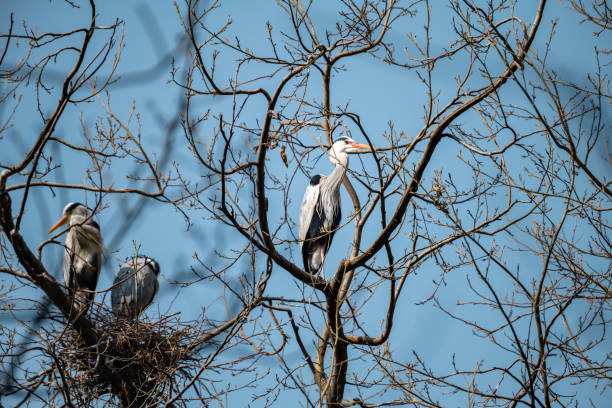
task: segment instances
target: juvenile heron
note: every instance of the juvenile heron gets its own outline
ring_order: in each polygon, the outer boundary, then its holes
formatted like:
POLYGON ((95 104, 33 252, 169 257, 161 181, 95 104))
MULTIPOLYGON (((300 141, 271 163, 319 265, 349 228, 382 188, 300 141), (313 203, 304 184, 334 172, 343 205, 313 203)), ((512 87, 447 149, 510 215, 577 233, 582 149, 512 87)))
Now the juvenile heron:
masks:
POLYGON ((62 218, 49 230, 49 234, 67 222, 70 226, 66 239, 63 264, 64 283, 75 306, 80 306, 85 313, 94 297, 101 266, 102 248, 102 238, 99 225, 93 219, 90 211, 84 204, 72 202, 64 206, 62 218))
POLYGON ((299 232, 299 238, 305 271, 312 274, 318 273, 323 266, 325 256, 329 249, 333 237, 341 219, 341 205, 339 189, 346 172, 348 164, 348 154, 358 152, 364 149, 371 149, 367 145, 355 142, 351 137, 343 136, 335 141, 328 153, 330 161, 336 166, 329 176, 317 175, 313 176, 305 192, 300 209, 299 232))
POLYGON ((145 256, 139 256, 125 262, 117 273, 113 285, 111 293, 111 301, 113 312, 118 318, 134 318, 140 315, 152 302, 159 288, 158 277, 160 271, 158 263, 152 258, 145 256))

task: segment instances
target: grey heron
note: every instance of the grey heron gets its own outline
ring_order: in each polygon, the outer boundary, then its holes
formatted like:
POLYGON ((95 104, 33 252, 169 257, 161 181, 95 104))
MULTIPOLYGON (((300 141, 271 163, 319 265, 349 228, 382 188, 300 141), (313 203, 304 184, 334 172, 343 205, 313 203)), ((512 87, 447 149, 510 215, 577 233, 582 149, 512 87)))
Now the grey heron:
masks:
POLYGON ((117 273, 113 285, 111 293, 111 301, 113 312, 117 317, 128 318, 132 319, 140 315, 152 302, 159 288, 158 277, 160 271, 158 263, 154 259, 141 255, 125 262, 117 273))
POLYGON ((311 178, 310 183, 307 187, 300 207, 299 238, 305 271, 312 274, 318 273, 323 266, 325 256, 329 249, 332 240, 341 218, 341 206, 339 189, 346 172, 348 164, 348 154, 358 152, 363 149, 371 149, 368 145, 358 143, 346 136, 341 136, 333 144, 328 153, 330 161, 336 166, 329 176, 316 175, 311 178))
POLYGON ((72 202, 66 205, 63 210, 63 217, 49 230, 49 234, 63 225, 68 223, 70 227, 66 238, 63 262, 64 283, 75 306, 80 306, 85 313, 93 300, 101 268, 102 246, 102 238, 99 225, 93 220, 91 212, 84 204, 72 202))

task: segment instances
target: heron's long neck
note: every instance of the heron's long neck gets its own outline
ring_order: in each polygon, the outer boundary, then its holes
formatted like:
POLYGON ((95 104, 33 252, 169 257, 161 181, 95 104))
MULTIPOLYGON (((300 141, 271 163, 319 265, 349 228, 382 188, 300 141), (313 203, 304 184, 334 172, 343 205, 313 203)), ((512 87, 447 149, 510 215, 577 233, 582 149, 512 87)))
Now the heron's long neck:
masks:
POLYGON ((74 235, 74 239, 78 240, 82 246, 90 246, 97 247, 102 245, 102 238, 99 230, 92 224, 92 220, 85 216, 77 215, 73 215, 70 220, 71 230, 74 235))
POLYGON ((338 191, 343 179, 345 175, 348 162, 348 155, 343 155, 345 156, 339 158, 338 163, 335 164, 335 167, 331 174, 327 178, 325 188, 326 191, 323 193, 334 194, 338 191))

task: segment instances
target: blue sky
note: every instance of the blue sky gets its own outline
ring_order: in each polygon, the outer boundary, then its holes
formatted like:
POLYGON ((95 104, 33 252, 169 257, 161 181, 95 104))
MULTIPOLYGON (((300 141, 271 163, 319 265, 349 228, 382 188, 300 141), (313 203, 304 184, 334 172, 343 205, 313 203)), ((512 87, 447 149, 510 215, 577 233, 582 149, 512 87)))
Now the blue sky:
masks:
MULTIPOLYGON (((159 261, 163 276, 157 301, 147 312, 147 316, 178 312, 184 320, 197 318, 204 306, 208 315, 223 320, 225 311, 220 298, 220 285, 207 280, 183 289, 168 282, 188 280, 190 267, 195 266, 193 254, 213 262, 215 248, 227 249, 242 239, 225 227, 204 218, 197 212, 190 213, 193 224, 188 228, 182 215, 169 206, 155 204, 140 214, 126 236, 115 236, 122 226, 113 223, 136 197, 130 196, 107 196, 104 201, 109 207, 97 216, 107 244, 113 241, 97 289, 110 287, 118 262, 134 252, 134 244, 159 261)), ((112 109, 126 119, 133 104, 140 115, 143 138, 157 158, 164 154, 161 142, 166 134, 160 120, 170 123, 182 93, 170 80, 171 57, 181 66, 187 55, 177 13, 172 2, 129 2, 112 0, 98 3, 99 24, 110 24, 117 18, 125 21, 124 46, 117 72, 124 79, 109 87, 112 109)), ((495 360, 499 351, 486 340, 474 336, 470 328, 448 317, 431 303, 418 304, 430 295, 440 275, 430 260, 410 279, 399 301, 395 328, 389 343, 397 359, 410 359, 414 350, 435 369, 442 371, 449 369, 452 355, 456 353, 456 361, 468 370, 481 360, 495 360)), ((376 135, 375 144, 380 146, 389 121, 411 138, 422 126, 424 89, 416 76, 382 64, 370 57, 364 56, 347 62, 345 71, 338 74, 332 85, 332 105, 350 103, 350 108, 359 114, 369 134, 376 135)), ((541 52, 551 30, 551 21, 557 21, 553 47, 549 57, 550 67, 575 81, 586 81, 586 72, 591 69, 595 46, 605 48, 612 44, 610 33, 595 38, 590 30, 558 2, 550 1, 533 48, 541 52)), ((227 1, 214 15, 220 26, 230 14, 234 25, 228 35, 240 35, 244 47, 265 50, 266 20, 281 31, 287 25, 274 2, 249 2, 227 1)), ((40 32, 61 30, 86 24, 88 9, 70 9, 59 2, 4 0, 5 10, 12 10, 19 25, 23 19, 40 32)), ((62 207, 69 201, 90 201, 94 198, 79 191, 58 191, 56 197, 48 191, 37 190, 29 205, 23 227, 24 234, 33 247, 49 237, 46 232, 60 216, 62 207)), ((0 162, 11 164, 27 148, 42 126, 36 110, 36 100, 29 87, 15 115, 14 126, 1 141, 0 162)), ((80 117, 89 128, 106 115, 101 102, 97 99, 88 104, 68 108, 57 128, 57 134, 75 143, 83 142, 80 117)), ((439 293, 449 309, 458 311, 457 301, 472 297, 465 283, 468 272, 460 270, 448 276, 439 293)), ((425 179, 430 182, 434 169, 459 179, 468 173, 456 164, 454 144, 443 143, 434 157, 434 164, 425 179)), ((180 148, 184 136, 178 126, 173 133, 176 143, 171 159, 196 180, 202 172, 187 149, 180 148)), ((434 6, 437 17, 432 28, 432 48, 447 47, 449 30, 448 11, 441 1, 434 6)), ((434 79, 442 97, 455 91, 455 68, 462 66, 459 59, 443 64, 434 79)), ((373 296, 363 324, 375 333, 384 316, 386 298, 382 291, 373 296)), ((268 289, 270 296, 299 293, 300 286, 286 273, 277 269, 268 289)), ((348 253, 353 228, 345 228, 337 233, 327 261, 331 272, 337 260, 348 253)), ((82 169, 89 164, 83 155, 64 156, 61 170, 71 183, 83 182, 82 169)), ((302 193, 309 179, 299 172, 291 189, 293 197, 288 211, 296 222, 302 193)), ((194 102, 200 110, 226 111, 232 100, 205 96, 194 102)), ((125 174, 130 168, 118 161, 105 175, 106 184, 126 185, 125 174)), ((60 280, 59 262, 62 249, 58 246, 46 249, 43 258, 48 269, 60 280)), ((423 24, 422 16, 405 20, 408 27, 398 26, 389 33, 401 41, 407 31, 419 32, 423 24)), ((312 16, 321 27, 333 22, 331 11, 321 2, 313 5, 312 16)), ((217 71, 222 78, 233 75, 234 60, 221 56, 217 71)), ((481 323, 497 318, 479 309, 466 313, 465 306, 461 311, 481 323)), ((243 406, 250 401, 251 393, 243 392, 232 396, 230 406, 243 406)), ((508 86, 500 92, 509 101, 519 101, 522 96, 516 88, 508 86)), ((518 13, 530 23, 533 7, 529 2, 521 2, 518 13)), ((375 238, 377 219, 373 219, 364 236, 364 247, 375 238)), ((449 406, 466 406, 465 396, 444 396, 449 406)), ((584 397, 603 402, 607 395, 583 388, 584 397)), ((316 163, 316 171, 326 175, 333 167, 323 158, 316 163)), ((466 127, 479 126, 476 115, 467 115, 461 120, 466 127)), ((18 59, 23 48, 10 50, 6 60, 9 64, 18 59)), ((343 192, 343 211, 345 217, 351 212, 350 199, 343 192)), ((54 68, 61 77, 69 59, 59 60, 54 68)), ((285 393, 279 401, 294 401, 300 394, 285 393)), ((298 245, 287 254, 300 264, 298 245)), ((286 351, 287 358, 301 359, 294 347, 286 351)), ((261 118, 261 112, 252 106, 249 119, 261 118)), ((528 269, 530 260, 509 259, 528 269)), ((290 175, 276 157, 277 170, 290 175)), ((320 87, 313 86, 313 98, 322 99, 317 93, 320 87)), ((373 166, 367 157, 362 157, 367 169, 373 166)), ((357 361, 349 370, 359 370, 361 364, 357 361)), ((272 199, 271 214, 279 212, 272 199)), ((271 358, 265 360, 272 368, 276 362, 271 358)), ((24 296, 41 296, 25 290, 24 296)), ((351 400, 353 390, 348 389, 346 397, 351 400)), ((53 96, 43 97, 43 102, 53 100, 53 96)), ((365 193, 356 185, 359 194, 365 193)))

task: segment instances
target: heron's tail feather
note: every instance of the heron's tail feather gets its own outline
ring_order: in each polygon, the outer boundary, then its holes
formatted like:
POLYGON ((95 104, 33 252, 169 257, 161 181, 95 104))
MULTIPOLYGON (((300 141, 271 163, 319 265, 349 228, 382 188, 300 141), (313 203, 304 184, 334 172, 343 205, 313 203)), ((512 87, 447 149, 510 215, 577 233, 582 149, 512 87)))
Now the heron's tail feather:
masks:
POLYGON ((321 252, 319 248, 315 247, 313 248, 309 248, 303 252, 303 262, 305 271, 313 275, 319 273, 321 269, 322 265, 321 252))

